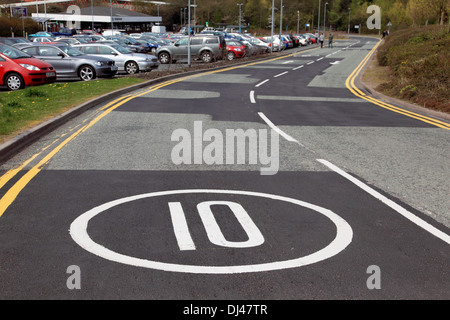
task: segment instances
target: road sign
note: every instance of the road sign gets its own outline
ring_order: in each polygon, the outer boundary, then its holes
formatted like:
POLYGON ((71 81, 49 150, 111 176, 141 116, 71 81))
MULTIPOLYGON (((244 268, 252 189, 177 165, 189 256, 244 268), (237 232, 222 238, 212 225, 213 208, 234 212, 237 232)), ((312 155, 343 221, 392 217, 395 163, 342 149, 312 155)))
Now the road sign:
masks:
MULTIPOLYGON (((86 212, 73 221, 70 227, 70 234, 73 240, 87 251, 111 261, 139 267, 175 272, 205 274, 225 274, 257 272, 295 268, 316 263, 332 257, 344 250, 352 241, 353 233, 351 226, 342 218, 328 209, 292 198, 270 194, 250 191, 205 189, 187 189, 155 192, 128 197, 109 202, 94 208, 86 212), (196 206, 210 243, 231 249, 238 248, 250 249, 264 244, 264 236, 257 225, 249 216, 256 212, 250 212, 239 203, 235 202, 237 197, 249 198, 267 203, 273 201, 278 209, 281 204, 295 207, 294 213, 313 214, 318 218, 330 221, 334 231, 332 236, 327 238, 327 245, 314 252, 298 257, 287 256, 276 261, 262 263, 259 258, 254 264, 221 265, 216 266, 196 264, 171 263, 140 258, 131 256, 116 252, 92 240, 88 233, 88 225, 91 220, 99 215, 107 216, 108 211, 115 210, 119 207, 123 209, 126 204, 137 201, 146 201, 169 196, 169 200, 165 205, 167 209, 167 215, 171 216, 172 226, 180 251, 188 250, 194 254, 197 250, 188 225, 186 221, 186 216, 181 203, 175 197, 183 199, 183 206, 186 204, 185 196, 194 195, 197 203, 191 204, 196 206), (212 205, 224 205, 229 209, 240 225, 248 240, 242 241, 230 241, 226 240, 212 211, 212 205), (209 200, 197 202, 201 194, 209 200), (234 201, 224 201, 223 198, 229 196, 234 201), (211 200, 211 196, 217 196, 218 200, 211 200)), ((213 250, 215 253, 226 254, 220 250, 213 250)))
POLYGON ((27 15, 27 8, 25 7, 11 7, 11 12, 12 16, 21 17, 26 17, 27 15))

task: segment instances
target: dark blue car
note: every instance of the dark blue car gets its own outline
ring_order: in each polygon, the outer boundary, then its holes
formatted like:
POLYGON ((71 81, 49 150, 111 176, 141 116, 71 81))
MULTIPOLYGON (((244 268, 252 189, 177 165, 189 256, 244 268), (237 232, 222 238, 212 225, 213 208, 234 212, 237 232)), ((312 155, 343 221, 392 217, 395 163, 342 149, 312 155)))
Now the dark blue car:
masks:
POLYGON ((75 34, 76 34, 76 30, 74 29, 65 28, 61 28, 58 32, 52 32, 53 36, 71 36, 75 34))

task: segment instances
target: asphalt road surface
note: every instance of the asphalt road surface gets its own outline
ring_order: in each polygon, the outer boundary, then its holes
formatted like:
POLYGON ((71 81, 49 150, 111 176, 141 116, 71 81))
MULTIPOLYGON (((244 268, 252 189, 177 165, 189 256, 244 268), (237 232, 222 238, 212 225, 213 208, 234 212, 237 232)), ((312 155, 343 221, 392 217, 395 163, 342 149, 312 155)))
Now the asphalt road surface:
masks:
POLYGON ((173 80, 127 94, 90 110, 36 142, 0 167, 0 299, 122 299, 183 300, 188 308, 189 301, 218 300, 420 299, 450 299, 449 187, 450 175, 449 161, 450 151, 449 124, 443 120, 424 117, 371 100, 352 81, 377 44, 374 38, 356 38, 335 43, 333 48, 313 47, 284 56, 173 80))

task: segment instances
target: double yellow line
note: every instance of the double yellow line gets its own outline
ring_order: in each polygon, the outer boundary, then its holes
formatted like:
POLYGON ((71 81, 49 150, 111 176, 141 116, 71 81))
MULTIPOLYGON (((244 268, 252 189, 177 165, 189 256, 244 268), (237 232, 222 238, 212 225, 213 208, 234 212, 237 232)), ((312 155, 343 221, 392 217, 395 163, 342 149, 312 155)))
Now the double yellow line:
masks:
POLYGON ((374 98, 366 95, 360 90, 356 86, 354 82, 357 77, 366 64, 379 46, 381 42, 380 40, 376 45, 346 80, 346 86, 354 95, 358 97, 381 107, 400 114, 422 121, 433 125, 442 128, 450 130, 450 124, 436 119, 432 118, 401 108, 397 107, 374 98))

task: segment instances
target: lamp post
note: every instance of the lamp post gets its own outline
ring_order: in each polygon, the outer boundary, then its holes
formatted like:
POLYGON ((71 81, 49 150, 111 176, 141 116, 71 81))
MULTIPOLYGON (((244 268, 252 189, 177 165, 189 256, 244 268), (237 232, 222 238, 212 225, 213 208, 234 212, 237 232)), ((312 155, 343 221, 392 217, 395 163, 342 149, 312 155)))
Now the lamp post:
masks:
POLYGON ((111 35, 113 35, 113 11, 112 4, 112 0, 110 0, 110 7, 111 23, 111 35))
POLYGON ((282 32, 283 16, 283 0, 281 0, 280 7, 280 41, 281 43, 282 32))
POLYGON ((191 67, 191 48, 190 44, 191 38, 191 17, 191 0, 188 0, 188 67, 191 67))
POLYGON ((320 19, 321 17, 320 12, 321 4, 321 0, 319 0, 318 15, 318 27, 317 29, 320 34, 320 19))
POLYGON ((273 41, 274 33, 274 12, 275 14, 274 0, 272 0, 272 9, 271 7, 272 11, 271 32, 271 53, 273 53, 273 47, 274 43, 273 41))
POLYGON ((328 2, 326 2, 324 8, 324 34, 325 36, 326 29, 326 25, 325 21, 326 17, 326 8, 328 4, 328 2))
POLYGON ((348 24, 348 36, 350 33, 350 16, 351 8, 349 8, 348 11, 349 11, 348 24))
POLYGON ((240 3, 236 4, 239 6, 239 33, 241 33, 241 23, 242 19, 241 14, 241 8, 243 4, 244 3, 240 3))
POLYGON ((94 20, 93 5, 93 0, 91 0, 91 14, 92 26, 91 28, 93 32, 94 30, 94 20))
POLYGON ((297 11, 298 16, 297 27, 297 34, 299 34, 300 20, 300 13, 301 12, 297 11))

